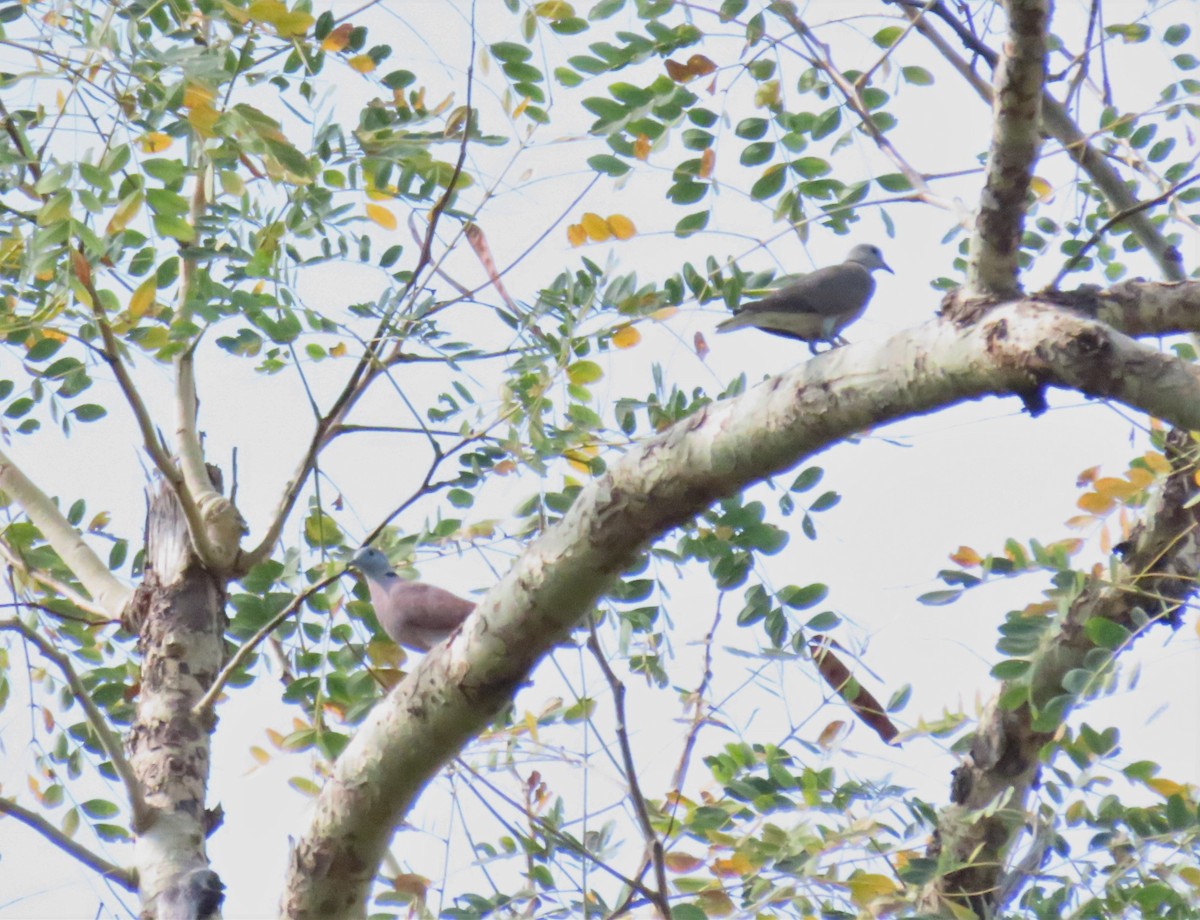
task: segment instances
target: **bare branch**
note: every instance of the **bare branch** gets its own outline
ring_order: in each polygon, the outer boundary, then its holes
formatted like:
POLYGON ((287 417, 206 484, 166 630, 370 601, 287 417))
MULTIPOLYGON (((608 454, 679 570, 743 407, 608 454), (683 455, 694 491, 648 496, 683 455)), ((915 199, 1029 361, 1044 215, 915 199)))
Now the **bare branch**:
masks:
POLYGON ((40 815, 27 809, 11 800, 0 797, 0 812, 11 816, 41 835, 51 843, 105 878, 112 881, 125 890, 131 892, 137 892, 137 881, 134 873, 110 863, 64 833, 40 815))
POLYGON ((95 602, 89 602, 68 587, 30 570, 12 554, 5 544, 0 551, 11 564, 28 572, 33 577, 81 607, 112 619, 119 618, 132 597, 131 589, 114 576, 50 498, 28 478, 13 460, 0 451, 0 488, 20 505, 24 512, 92 596, 95 602))
POLYGON ((133 827, 138 828, 145 826, 151 811, 143 799, 141 787, 131 765, 125 756, 122 741, 110 727, 106 718, 92 699, 90 694, 76 673, 68 657, 57 650, 48 640, 19 620, 14 618, 0 621, 0 631, 14 631, 19 633, 24 639, 38 648, 42 655, 56 665, 66 680, 72 692, 73 697, 83 709, 87 719, 125 788, 130 807, 133 827))
POLYGON ((1008 26, 1003 53, 994 71, 993 116, 993 135, 986 168, 986 179, 970 244, 966 285, 970 292, 1005 295, 1020 291, 1018 262, 1031 179, 1041 143, 1041 105, 1044 94, 1047 42, 1050 19, 1049 0, 1007 0, 1008 26))
POLYGON ((668 920, 671 916, 663 844, 653 828, 638 778, 638 772, 633 758, 626 727, 625 688, 608 663, 607 657, 600 646, 595 627, 594 619, 589 619, 590 635, 586 645, 599 665, 612 691, 616 720, 615 731, 629 788, 629 797, 644 838, 647 857, 654 867, 657 887, 651 900, 663 920, 668 920))

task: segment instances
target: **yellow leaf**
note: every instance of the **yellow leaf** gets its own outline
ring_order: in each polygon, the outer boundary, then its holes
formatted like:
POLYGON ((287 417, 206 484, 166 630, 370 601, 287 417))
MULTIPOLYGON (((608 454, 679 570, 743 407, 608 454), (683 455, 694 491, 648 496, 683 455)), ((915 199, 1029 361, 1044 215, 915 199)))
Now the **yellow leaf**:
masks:
POLYGON ((396 196, 396 186, 390 186, 381 189, 369 186, 366 190, 367 197, 371 200, 394 200, 396 196))
POLYGON ((672 851, 664 855, 664 864, 669 871, 680 873, 694 871, 704 865, 703 859, 681 851, 672 851))
POLYGON ((651 144, 647 135, 643 134, 639 134, 635 140, 633 150, 635 158, 643 161, 647 160, 651 149, 651 144))
POLYGON ((581 219, 581 224, 587 235, 591 240, 599 242, 609 239, 611 235, 607 222, 597 214, 590 212, 586 212, 581 219))
POLYGON ((1186 882, 1195 889, 1200 890, 1200 869, 1193 866, 1186 866, 1178 869, 1178 875, 1186 882))
POLYGON ((347 352, 347 346, 344 342, 340 342, 330 347, 329 354, 334 357, 343 357, 347 352))
POLYGON ((107 234, 112 235, 124 230, 128 223, 140 210, 143 200, 143 193, 139 190, 135 190, 125 197, 117 206, 107 226, 107 234))
POLYGON ((524 718, 524 724, 531 738, 534 742, 538 742, 538 726, 536 717, 532 712, 526 711, 524 718))
POLYGON ((613 334, 612 341, 613 345, 619 349, 626 349, 631 348, 638 344, 641 340, 641 336, 639 331, 634 326, 626 325, 619 329, 613 334))
POLYGON ((728 877, 744 877, 755 868, 748 857, 741 853, 735 853, 727 859, 715 859, 711 867, 713 872, 716 876, 728 877))
POLYGON ((1098 476, 1100 468, 1099 466, 1093 466, 1084 470, 1077 476, 1076 485, 1081 488, 1095 481, 1098 476))
POLYGON ((349 58, 347 62, 352 69, 361 74, 365 74, 372 71, 377 67, 375 62, 368 54, 359 54, 349 58))
POLYGON ((1053 189, 1049 182, 1043 178, 1038 176, 1033 176, 1030 182, 1030 188, 1033 193, 1040 201, 1047 202, 1053 199, 1054 195, 1053 189))
POLYGON ((1153 483, 1155 478, 1153 473, 1141 467, 1132 467, 1127 472, 1126 477, 1136 491, 1140 491, 1146 488, 1153 483))
POLYGON ((585 474, 591 475, 591 468, 589 462, 590 458, 596 456, 598 452, 595 447, 586 447, 564 451, 563 456, 572 467, 585 474))
POLYGON ((215 126, 220 117, 221 113, 212 106, 207 104, 194 106, 188 110, 187 117, 188 122, 200 137, 210 138, 215 136, 215 126))
POLYGON ((1081 496, 1077 501, 1077 506, 1082 510, 1094 515, 1099 515, 1104 514, 1111 510, 1114 504, 1113 498, 1109 497, 1103 496, 1095 492, 1088 492, 1081 496))
POLYGON ((302 11, 289 11, 284 3, 279 0, 255 0, 249 6, 246 11, 250 19, 256 22, 270 24, 281 38, 296 37, 303 35, 315 20, 310 14, 302 11))
POLYGON ((1093 483, 1094 490, 1101 495, 1120 500, 1126 499, 1139 491, 1126 480, 1114 477, 1101 477, 1093 483))
POLYGON ((976 551, 969 547, 961 544, 957 551, 948 557, 960 566, 967 567, 979 565, 983 560, 976 551))
POLYGON ((65 109, 66 103, 66 98, 61 89, 56 91, 56 100, 58 111, 61 112, 65 109))
POLYGON ((524 97, 520 103, 515 107, 512 113, 512 118, 519 118, 526 111, 531 101, 529 97, 524 97))
POLYGON ((311 798, 315 798, 319 794, 320 790, 316 783, 309 779, 304 777, 292 777, 289 781, 289 785, 294 789, 302 794, 311 798))
POLYGON ((1171 466, 1163 454, 1155 451, 1148 451, 1143 455, 1143 459, 1148 467, 1154 472, 1160 475, 1168 475, 1171 471, 1171 466))
POLYGON ((110 513, 105 511, 95 515, 88 525, 88 531, 93 533, 103 531, 111 521, 111 517, 110 513))
POLYGON ((251 746, 250 751, 252 757, 260 764, 265 764, 269 762, 271 758, 268 752, 258 746, 251 746))
POLYGON ((860 872, 853 875, 847 880, 847 885, 850 891, 851 900, 858 906, 865 907, 878 898, 898 894, 897 884, 888 876, 877 874, 860 872))
POLYGON ((628 240, 637 234, 636 228, 630 219, 623 215, 618 214, 614 215, 610 215, 607 221, 607 227, 618 240, 628 240))
POLYGON ((184 107, 189 108, 193 108, 199 106, 211 106, 214 98, 213 92, 206 87, 196 83, 189 83, 185 88, 183 102, 184 107))
POLYGON ((380 205, 367 203, 366 208, 367 216, 375 223, 388 230, 395 230, 398 225, 397 219, 393 213, 388 209, 380 205))
POLYGON ((715 151, 711 148, 707 148, 702 152, 699 173, 699 177, 703 179, 709 178, 712 174, 715 163, 715 151))
POLYGON ((172 138, 161 132, 153 131, 145 134, 139 139, 139 145, 142 151, 146 153, 156 153, 164 151, 172 145, 172 138))
POLYGON ((579 246, 586 242, 587 236, 586 232, 581 224, 572 224, 567 227, 567 236, 568 240, 573 247, 579 246))
POLYGON ((284 736, 279 732, 273 729, 267 729, 266 732, 267 737, 276 748, 281 748, 282 746, 284 736))
POLYGON ((678 313, 678 307, 664 307, 649 314, 651 319, 660 322, 666 321, 678 313))
POLYGON ((321 43, 321 50, 328 52, 339 52, 348 47, 350 37, 354 27, 349 23, 342 23, 330 32, 321 43))
POLYGON ((1187 786, 1164 778, 1153 777, 1146 780, 1145 784, 1150 788, 1157 792, 1165 798, 1169 798, 1175 795, 1182 795, 1186 796, 1188 792, 1187 786))
POLYGON ((143 316, 153 304, 156 296, 157 288, 157 274, 151 274, 140 284, 131 297, 128 306, 129 315, 135 322, 143 316))

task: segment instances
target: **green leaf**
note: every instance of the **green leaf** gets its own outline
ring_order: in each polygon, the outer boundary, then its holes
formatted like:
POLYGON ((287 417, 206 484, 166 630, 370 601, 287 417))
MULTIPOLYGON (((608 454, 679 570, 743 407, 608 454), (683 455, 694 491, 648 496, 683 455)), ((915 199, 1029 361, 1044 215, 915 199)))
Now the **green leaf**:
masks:
POLYGON ((906 81, 914 85, 931 85, 934 81, 932 74, 923 67, 915 66, 906 66, 901 69, 903 77, 906 81))
POLYGON ((929 606, 943 606, 955 602, 963 593, 961 590, 955 589, 953 590, 942 590, 929 592, 918 597, 917 601, 922 604, 929 606))
POLYGON ((890 48, 904 33, 906 28, 899 26, 887 26, 877 32, 872 39, 876 45, 882 48, 890 48))
POLYGON ((100 819, 103 818, 110 818, 120 813, 119 809, 114 803, 100 799, 93 799, 81 803, 79 807, 88 817, 100 819))
POLYGON ((752 199, 758 201, 765 200, 775 196, 782 190, 786 174, 786 168, 781 164, 777 164, 768 168, 766 172, 752 185, 750 193, 752 199))
POLYGON ((1025 659, 1007 659, 996 664, 991 670, 991 675, 994 679, 1007 681, 1020 679, 1029 671, 1033 663, 1025 659))
POLYGON ((95 404, 84 404, 74 408, 73 413, 78 420, 84 422, 89 422, 102 418, 107 414, 107 410, 102 406, 95 404))
POLYGON ((589 157, 586 164, 594 170, 613 177, 619 177, 630 171, 630 165, 615 156, 604 154, 600 154, 589 157))
POLYGON ((1084 630, 1089 639, 1098 647, 1109 649, 1116 649, 1126 644, 1130 639, 1132 634, 1124 626, 1102 617, 1092 617, 1084 625, 1084 630))

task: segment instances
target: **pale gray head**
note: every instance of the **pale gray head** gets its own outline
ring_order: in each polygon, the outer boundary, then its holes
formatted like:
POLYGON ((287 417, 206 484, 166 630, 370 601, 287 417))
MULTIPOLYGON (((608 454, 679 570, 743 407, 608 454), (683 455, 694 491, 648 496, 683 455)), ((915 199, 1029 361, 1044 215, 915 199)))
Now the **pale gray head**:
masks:
POLYGON ((869 270, 875 270, 880 269, 894 274, 893 270, 885 263, 880 248, 870 244, 859 244, 854 246, 847 257, 846 261, 857 263, 869 270))
POLYGON ((389 560, 381 551, 372 547, 362 547, 351 560, 350 565, 356 568, 369 578, 380 579, 390 571, 391 567, 389 560))

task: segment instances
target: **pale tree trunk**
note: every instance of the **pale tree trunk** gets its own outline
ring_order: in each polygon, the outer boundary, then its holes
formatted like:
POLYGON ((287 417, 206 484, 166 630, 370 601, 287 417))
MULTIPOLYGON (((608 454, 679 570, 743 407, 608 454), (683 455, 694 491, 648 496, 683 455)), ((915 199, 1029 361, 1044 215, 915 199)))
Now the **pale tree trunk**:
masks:
POLYGON ((224 658, 225 582, 205 569, 196 558, 180 504, 170 487, 163 484, 150 495, 147 529, 145 576, 125 625, 137 635, 142 665, 135 720, 128 737, 129 757, 146 803, 145 817, 135 824, 135 858, 143 918, 162 920, 201 920, 219 915, 223 886, 208 864, 205 842, 220 816, 204 807, 209 776, 211 721, 193 713, 193 708, 220 669, 224 658))

